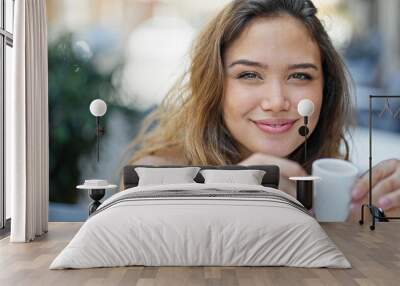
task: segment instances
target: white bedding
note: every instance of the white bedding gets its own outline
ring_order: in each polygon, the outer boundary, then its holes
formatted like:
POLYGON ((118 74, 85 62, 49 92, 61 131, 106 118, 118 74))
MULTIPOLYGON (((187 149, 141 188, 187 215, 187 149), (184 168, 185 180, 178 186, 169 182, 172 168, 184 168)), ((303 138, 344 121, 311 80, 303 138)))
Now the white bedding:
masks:
POLYGON ((156 266, 182 266, 207 265, 230 266, 278 266, 351 268, 350 264, 313 217, 302 211, 295 199, 279 190, 262 186, 235 184, 205 184, 192 183, 182 184, 151 186, 138 186, 113 195, 100 206, 97 212, 88 219, 71 241, 50 265, 50 269, 103 267, 135 265, 156 266), (231 192, 241 193, 241 197, 229 194, 225 197, 194 196, 182 195, 185 191, 203 194, 210 192, 231 192), (171 197, 145 198, 128 198, 132 196, 139 196, 157 192, 161 194, 180 189, 182 193, 171 197), (252 191, 262 191, 259 198, 251 196, 252 191))

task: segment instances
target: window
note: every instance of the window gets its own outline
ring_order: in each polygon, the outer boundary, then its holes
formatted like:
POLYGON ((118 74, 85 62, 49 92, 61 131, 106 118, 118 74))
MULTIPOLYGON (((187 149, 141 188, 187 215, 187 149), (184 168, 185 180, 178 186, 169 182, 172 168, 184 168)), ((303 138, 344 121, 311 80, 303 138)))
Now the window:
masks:
POLYGON ((0 235, 9 230, 9 219, 11 215, 9 204, 10 200, 10 194, 6 192, 5 185, 5 119, 5 98, 11 91, 11 78, 12 56, 14 20, 14 0, 0 0, 0 226, 1 230, 0 235))

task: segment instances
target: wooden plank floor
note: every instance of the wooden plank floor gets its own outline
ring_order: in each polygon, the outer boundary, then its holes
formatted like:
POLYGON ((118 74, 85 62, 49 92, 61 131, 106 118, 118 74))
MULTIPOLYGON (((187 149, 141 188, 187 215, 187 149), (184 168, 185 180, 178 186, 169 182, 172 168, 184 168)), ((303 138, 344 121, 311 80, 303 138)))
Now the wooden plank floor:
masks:
POLYGON ((400 285, 400 223, 395 222, 377 224, 377 229, 373 232, 369 230, 367 225, 362 226, 346 223, 338 223, 322 224, 324 228, 332 239, 344 253, 352 264, 353 268, 348 270, 338 269, 314 269, 279 267, 129 267, 76 270, 48 270, 49 265, 55 257, 66 245, 80 227, 82 223, 49 223, 49 233, 31 243, 9 243, 9 237, 0 241, 0 286, 35 285, 69 286, 82 285, 130 285, 143 286, 164 285, 168 286, 191 285, 225 285, 229 286, 242 285, 256 286, 267 285, 363 285, 380 285, 385 286, 400 285))

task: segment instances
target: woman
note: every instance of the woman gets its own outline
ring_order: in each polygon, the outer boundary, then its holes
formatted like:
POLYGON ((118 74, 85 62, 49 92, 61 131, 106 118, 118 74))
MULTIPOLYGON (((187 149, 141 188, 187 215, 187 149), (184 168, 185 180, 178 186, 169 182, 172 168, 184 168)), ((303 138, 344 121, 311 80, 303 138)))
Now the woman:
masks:
MULTIPOLYGON (((136 151, 129 163, 134 164, 221 165, 232 164, 250 165, 255 164, 277 164, 281 171, 280 189, 294 195, 295 186, 287 177, 305 175, 310 172, 312 162, 318 158, 329 157, 348 159, 349 151, 344 135, 348 131, 352 122, 350 94, 346 70, 341 59, 316 15, 317 10, 310 0, 238 0, 232 2, 215 17, 199 36, 193 47, 190 69, 171 90, 159 107, 146 118, 141 130, 132 144, 136 151), (297 133, 302 121, 297 112, 297 103, 306 97, 314 102, 315 110, 309 121, 308 162, 303 161, 303 138, 297 133), (342 140, 347 149, 341 154, 340 147, 342 140)), ((373 168, 374 197, 377 204, 387 210, 400 210, 400 161, 394 159, 382 162, 373 168)), ((365 174, 357 183, 353 192, 352 217, 359 217, 360 205, 367 201, 368 180, 365 174)))

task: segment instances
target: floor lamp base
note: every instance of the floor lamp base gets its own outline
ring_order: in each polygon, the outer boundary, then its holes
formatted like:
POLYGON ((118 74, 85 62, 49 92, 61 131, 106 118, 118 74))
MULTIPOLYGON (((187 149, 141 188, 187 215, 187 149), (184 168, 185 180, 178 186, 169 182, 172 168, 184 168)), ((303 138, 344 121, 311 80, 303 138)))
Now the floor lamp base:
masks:
POLYGON ((370 226, 370 230, 375 230, 375 223, 377 219, 380 222, 388 222, 390 218, 391 219, 400 219, 400 217, 386 217, 382 209, 379 208, 373 205, 365 204, 363 204, 361 208, 361 219, 359 220, 359 224, 362 225, 364 224, 364 209, 366 206, 369 210, 372 218, 372 223, 370 226))

